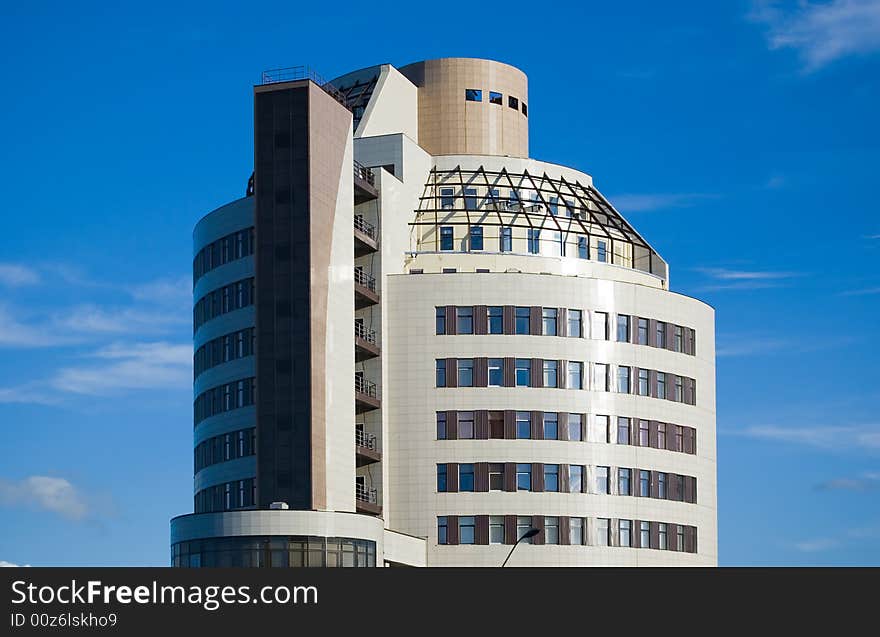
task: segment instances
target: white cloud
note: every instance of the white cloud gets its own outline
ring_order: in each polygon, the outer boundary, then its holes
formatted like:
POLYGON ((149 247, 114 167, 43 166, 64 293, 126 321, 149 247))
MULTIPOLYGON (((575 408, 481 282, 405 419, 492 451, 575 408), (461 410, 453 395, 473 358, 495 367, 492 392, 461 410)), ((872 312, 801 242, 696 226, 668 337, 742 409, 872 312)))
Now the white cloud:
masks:
POLYGON ((689 207, 695 205, 701 201, 717 198, 717 195, 698 193, 668 193, 638 194, 626 193, 618 195, 609 198, 615 208, 625 214, 629 212, 642 212, 673 208, 689 207))
POLYGON ((161 312, 134 307, 116 308, 104 308, 93 304, 76 306, 61 314, 56 314, 53 320, 57 329, 67 330, 83 334, 101 335, 131 333, 144 333, 153 334, 163 332, 174 326, 180 326, 192 320, 187 312, 161 312))
POLYGON ((192 280, 190 276, 183 276, 171 279, 161 279, 132 287, 130 291, 133 298, 142 301, 166 305, 183 305, 188 307, 192 301, 192 280))
POLYGON ((880 294, 880 287, 872 287, 870 288, 865 288, 845 291, 841 293, 841 296, 864 296, 875 295, 880 294))
POLYGON ((18 482, 0 480, 0 503, 12 506, 22 505, 55 513, 72 520, 81 520, 87 516, 89 509, 84 498, 77 488, 66 479, 43 476, 30 476, 18 482))
POLYGON ((716 349, 716 357, 737 357, 767 354, 792 347, 796 344, 794 342, 776 338, 766 338, 750 336, 745 336, 735 337, 731 336, 725 338, 723 342, 719 339, 719 343, 716 349))
POLYGON ((773 425, 749 427, 736 433, 753 438, 809 446, 822 449, 833 450, 858 449, 868 451, 880 451, 880 424, 867 424, 854 426, 785 427, 773 425))
POLYGON ((9 567, 28 567, 31 565, 21 565, 9 562, 4 560, 0 560, 0 568, 9 567))
POLYGON ((812 553, 826 551, 837 547, 841 544, 838 540, 829 538, 819 538, 821 539, 816 539, 797 542, 793 545, 798 551, 812 553))
POLYGON ((786 271, 749 270, 711 267, 703 267, 695 269, 717 282, 700 288, 705 291, 744 290, 753 290, 779 287, 786 283, 789 279, 801 276, 801 273, 786 271))
POLYGON ((771 49, 789 48, 797 51, 807 72, 814 71, 840 59, 853 55, 866 55, 880 50, 880 0, 833 0, 824 3, 800 2, 794 7, 781 8, 779 3, 766 0, 757 0, 748 16, 754 21, 766 26, 768 44, 771 49))
POLYGON ((838 478, 832 479, 817 485, 817 490, 869 491, 880 488, 880 473, 874 472, 865 472, 855 478, 838 478))
POLYGON ((34 285, 40 282, 40 276, 35 270, 18 264, 0 263, 0 283, 12 287, 16 287, 30 285, 34 285))
POLYGON ((6 307, 0 305, 0 347, 29 348, 54 346, 72 341, 70 335, 57 333, 50 329, 39 320, 29 323, 17 317, 6 307))

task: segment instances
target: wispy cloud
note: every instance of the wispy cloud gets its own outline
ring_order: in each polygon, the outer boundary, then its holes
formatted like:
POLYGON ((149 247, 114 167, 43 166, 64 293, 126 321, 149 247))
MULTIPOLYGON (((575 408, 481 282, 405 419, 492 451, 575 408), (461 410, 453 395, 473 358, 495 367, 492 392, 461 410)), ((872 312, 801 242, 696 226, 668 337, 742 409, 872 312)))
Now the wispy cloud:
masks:
POLYGON ((880 234, 872 234, 874 235, 869 235, 865 236, 866 239, 871 240, 876 240, 880 239, 880 234))
POLYGON ((174 278, 161 279, 144 284, 133 286, 130 293, 136 300, 166 305, 182 305, 189 306, 192 301, 192 281, 190 276, 183 276, 174 278))
POLYGON ((0 404, 30 404, 53 405, 59 403, 59 397, 47 391, 37 383, 27 383, 19 386, 0 388, 0 404))
POLYGON ((811 553, 826 551, 840 546, 840 541, 832 538, 820 538, 796 542, 792 545, 795 549, 802 552, 811 553))
POLYGON ((0 347, 25 348, 33 348, 46 347, 72 343, 77 341, 70 332, 61 332, 52 329, 43 319, 18 316, 6 306, 0 305, 0 347))
POLYGON ((801 276, 801 273, 788 271, 749 270, 712 267, 703 267, 695 269, 716 282, 700 287, 702 291, 752 290, 781 287, 790 279, 801 276))
POLYGON ((868 287, 870 288, 865 288, 845 291, 840 293, 841 296, 863 296, 880 294, 880 287, 868 287))
POLYGON ((25 564, 26 565, 21 565, 10 562, 4 560, 0 560, 0 568, 9 567, 29 567, 29 565, 25 564))
POLYGON ((55 513, 65 518, 73 520, 82 520, 91 512, 81 492, 66 479, 46 476, 31 476, 19 481, 0 480, 0 503, 9 506, 26 506, 55 513))
POLYGON ((876 472, 865 472, 857 477, 845 477, 832 479, 821 483, 816 486, 816 489, 822 491, 833 491, 837 490, 850 491, 872 491, 880 488, 880 473, 876 472))
POLYGON ((732 336, 724 337, 723 343, 720 338, 716 351, 716 357, 739 357, 768 354, 792 347, 796 343, 788 340, 770 337, 757 337, 745 335, 741 336, 732 336))
POLYGON ((667 209, 690 207, 696 205, 702 201, 719 198, 717 195, 702 193, 650 193, 644 194, 627 193, 609 197, 615 208, 625 213, 630 212, 643 212, 667 209))
POLYGON ((22 265, 9 263, 0 263, 0 284, 13 287, 39 284, 40 280, 40 275, 36 270, 22 265))
POLYGON ((166 332, 170 327, 183 325, 192 320, 187 312, 158 311, 139 307, 104 307, 94 304, 76 306, 54 316, 53 321, 56 329, 67 330, 81 334, 106 335, 130 333, 153 334, 166 332))
POLYGON ((779 2, 767 0, 756 0, 749 15, 749 19, 766 26, 768 46, 773 50, 786 48, 795 50, 800 55, 805 72, 812 72, 840 59, 853 55, 869 54, 880 50, 880 0, 833 0, 824 3, 808 2, 799 2, 794 6, 781 7, 779 2))
POLYGON ((855 449, 872 452, 880 451, 880 424, 865 424, 853 426, 826 426, 810 427, 794 426, 790 427, 773 425, 757 426, 748 427, 735 433, 752 438, 775 441, 784 443, 797 444, 828 450, 840 450, 855 449))

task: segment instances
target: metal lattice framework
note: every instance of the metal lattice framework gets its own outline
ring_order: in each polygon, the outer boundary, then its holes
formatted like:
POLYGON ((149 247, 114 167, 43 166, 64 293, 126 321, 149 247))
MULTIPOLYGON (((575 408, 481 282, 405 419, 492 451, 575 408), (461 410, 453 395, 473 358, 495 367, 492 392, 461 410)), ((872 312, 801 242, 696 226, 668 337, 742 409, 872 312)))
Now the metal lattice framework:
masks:
POLYGON ((641 236, 592 185, 586 185, 560 177, 551 179, 546 172, 539 176, 528 172, 514 173, 503 168, 499 171, 488 170, 481 166, 476 169, 464 169, 459 165, 450 170, 432 169, 419 202, 415 220, 409 224, 415 227, 433 226, 435 235, 439 235, 439 226, 498 226, 557 231, 563 236, 578 235, 603 238, 610 242, 611 261, 666 278, 667 264, 641 236), (622 244, 631 247, 631 263, 620 263, 620 257, 622 244), (532 194, 533 199, 525 201, 520 196, 527 191, 532 194), (442 194, 442 188, 453 190, 452 196, 442 194), (506 189, 511 196, 501 196, 502 189, 506 189))
POLYGON ((356 130, 362 118, 367 105, 371 98, 378 81, 378 73, 367 80, 358 80, 350 85, 335 87, 338 92, 342 95, 346 105, 353 113, 353 130, 356 130))

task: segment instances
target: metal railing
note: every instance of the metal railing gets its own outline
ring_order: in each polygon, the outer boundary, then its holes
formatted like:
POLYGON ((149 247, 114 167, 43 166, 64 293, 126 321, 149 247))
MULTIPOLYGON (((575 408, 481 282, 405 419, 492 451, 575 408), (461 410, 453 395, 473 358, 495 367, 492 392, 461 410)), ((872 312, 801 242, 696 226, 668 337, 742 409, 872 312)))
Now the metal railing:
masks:
POLYGON ((374 398, 378 398, 378 393, 376 384, 367 380, 362 376, 356 375, 354 380, 355 382, 355 389, 356 393, 360 393, 374 398))
POLYGON ((369 184, 374 186, 375 184, 374 176, 372 170, 364 166, 355 160, 354 161, 354 176, 368 182, 369 184))
POLYGON ((368 433, 361 430, 355 429, 355 441, 357 446, 375 451, 377 451, 377 439, 375 434, 368 433))
POLYGON ((368 488, 356 482, 356 499, 364 502, 376 504, 377 502, 377 490, 374 488, 368 488))
POLYGON ((310 66, 303 65, 298 66, 266 70, 262 72, 261 83, 263 85, 283 82, 287 82, 301 80, 311 80, 341 104, 350 110, 345 95, 334 86, 330 82, 326 80, 310 66))
POLYGON ((374 225, 366 221, 363 215, 355 215, 354 220, 354 228, 364 234, 375 240, 376 238, 376 229, 374 225))
POLYGON ((372 344, 376 345, 376 334, 375 330, 365 328, 363 323, 355 321, 354 328, 355 337, 359 338, 372 344))
POLYGON ((354 271, 354 282, 359 285, 365 287, 374 292, 376 291, 375 282, 375 278, 369 275, 361 269, 356 267, 354 271))

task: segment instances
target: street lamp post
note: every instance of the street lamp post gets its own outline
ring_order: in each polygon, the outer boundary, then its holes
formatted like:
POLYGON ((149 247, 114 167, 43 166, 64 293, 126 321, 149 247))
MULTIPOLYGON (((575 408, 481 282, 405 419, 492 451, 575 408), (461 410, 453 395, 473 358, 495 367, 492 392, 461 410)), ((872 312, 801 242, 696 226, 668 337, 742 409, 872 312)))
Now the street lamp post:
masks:
POLYGON ((504 567, 507 563, 514 551, 521 541, 532 538, 540 533, 539 529, 532 527, 525 531, 521 537, 519 538, 511 549, 508 555, 501 566, 504 567))

